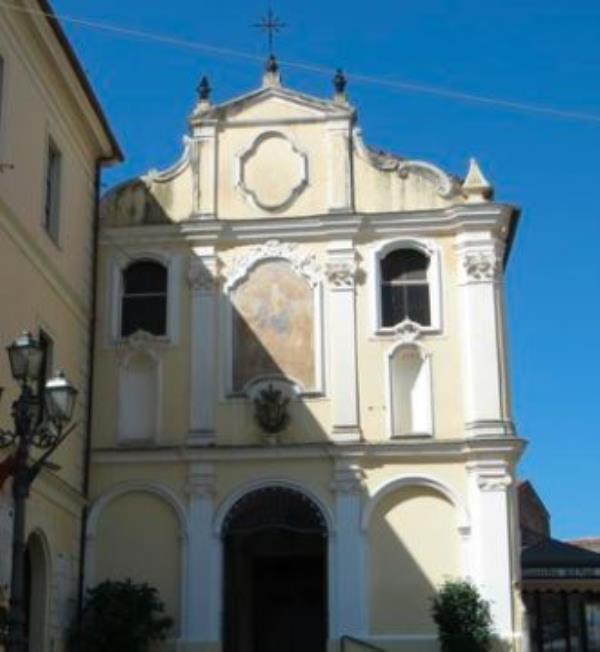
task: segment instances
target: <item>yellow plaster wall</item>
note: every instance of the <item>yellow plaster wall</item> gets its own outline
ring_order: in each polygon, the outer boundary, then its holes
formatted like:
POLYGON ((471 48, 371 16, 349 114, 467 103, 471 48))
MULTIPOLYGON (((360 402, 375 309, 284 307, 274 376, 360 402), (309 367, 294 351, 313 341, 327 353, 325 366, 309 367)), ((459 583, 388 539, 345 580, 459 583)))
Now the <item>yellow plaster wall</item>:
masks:
POLYGON ((460 576, 459 541, 455 508, 436 492, 423 488, 406 488, 385 497, 379 504, 373 516, 369 533, 370 623, 372 634, 414 634, 435 633, 435 628, 429 614, 430 600, 436 589, 444 580, 460 576))
POLYGON ((122 495, 110 502, 100 515, 96 537, 95 582, 99 583, 105 580, 122 580, 130 578, 135 582, 146 582, 158 589, 160 598, 165 604, 166 614, 174 618, 176 622, 174 633, 178 632, 180 615, 181 575, 180 530, 178 520, 172 508, 160 498, 147 493, 136 492, 122 495))

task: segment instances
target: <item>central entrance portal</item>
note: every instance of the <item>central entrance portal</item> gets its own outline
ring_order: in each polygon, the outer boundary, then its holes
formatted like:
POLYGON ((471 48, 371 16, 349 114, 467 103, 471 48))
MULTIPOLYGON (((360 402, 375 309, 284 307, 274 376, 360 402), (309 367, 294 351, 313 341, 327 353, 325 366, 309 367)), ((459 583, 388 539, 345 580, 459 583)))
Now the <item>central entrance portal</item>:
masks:
POLYGON ((224 652, 325 652, 327 639, 327 527, 321 511, 316 504, 299 491, 283 487, 269 487, 246 494, 231 509, 225 520, 223 529, 225 573, 224 652))

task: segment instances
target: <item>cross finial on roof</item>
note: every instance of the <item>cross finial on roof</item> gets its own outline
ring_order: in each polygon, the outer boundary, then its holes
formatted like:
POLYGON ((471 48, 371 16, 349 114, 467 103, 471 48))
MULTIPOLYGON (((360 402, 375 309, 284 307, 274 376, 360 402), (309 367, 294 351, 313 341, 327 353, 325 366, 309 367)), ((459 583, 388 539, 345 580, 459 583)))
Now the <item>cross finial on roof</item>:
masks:
POLYGON ((274 34, 279 33, 287 25, 281 21, 275 14, 269 6, 269 8, 266 16, 260 19, 260 22, 255 24, 255 26, 262 30, 267 34, 269 54, 270 56, 274 56, 273 48, 274 34))

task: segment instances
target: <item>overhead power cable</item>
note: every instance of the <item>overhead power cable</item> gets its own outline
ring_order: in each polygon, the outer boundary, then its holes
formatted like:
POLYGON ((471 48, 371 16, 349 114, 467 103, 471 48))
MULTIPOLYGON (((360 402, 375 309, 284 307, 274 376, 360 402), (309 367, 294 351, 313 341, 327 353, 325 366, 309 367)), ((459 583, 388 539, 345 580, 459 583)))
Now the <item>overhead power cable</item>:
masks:
MULTIPOLYGON (((346 73, 347 78, 356 82, 384 87, 391 89, 446 98, 452 100, 470 103, 477 103, 503 110, 515 111, 591 123, 600 123, 600 114, 590 113, 574 110, 566 110, 525 102, 482 95, 419 83, 397 80, 392 80, 359 73, 346 73)), ((75 25, 109 33, 122 37, 153 42, 189 50, 200 51, 210 56, 242 59, 250 61, 263 61, 263 57, 247 52, 184 39, 166 34, 151 32, 83 18, 45 12, 41 10, 16 5, 12 3, 0 0, 0 6, 17 11, 57 19, 63 23, 75 25)), ((303 62, 280 60, 281 64, 289 68, 330 76, 336 72, 333 68, 303 62)))

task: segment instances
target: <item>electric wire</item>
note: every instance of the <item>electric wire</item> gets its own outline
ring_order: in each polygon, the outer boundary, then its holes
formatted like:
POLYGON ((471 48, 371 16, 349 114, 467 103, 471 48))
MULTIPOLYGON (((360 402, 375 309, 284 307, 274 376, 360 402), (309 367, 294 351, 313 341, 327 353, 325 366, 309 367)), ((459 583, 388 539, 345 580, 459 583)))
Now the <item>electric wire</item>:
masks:
MULTIPOLYGON (((359 73, 346 73, 347 78, 356 82, 419 94, 424 94, 467 103, 476 103, 503 110, 542 115, 552 118, 568 119, 581 122, 600 123, 600 114, 591 113, 574 110, 566 110, 531 103, 488 96, 420 83, 398 80, 392 80, 359 73)), ((0 7, 35 15, 44 16, 53 20, 114 34, 122 37, 155 42, 175 47, 203 52, 210 56, 235 58, 255 62, 262 62, 264 57, 247 52, 179 38, 174 36, 66 15, 53 13, 27 7, 18 6, 4 0, 0 0, 0 7)), ((336 73, 333 68, 304 62, 280 60, 281 64, 289 68, 325 75, 336 73)))

